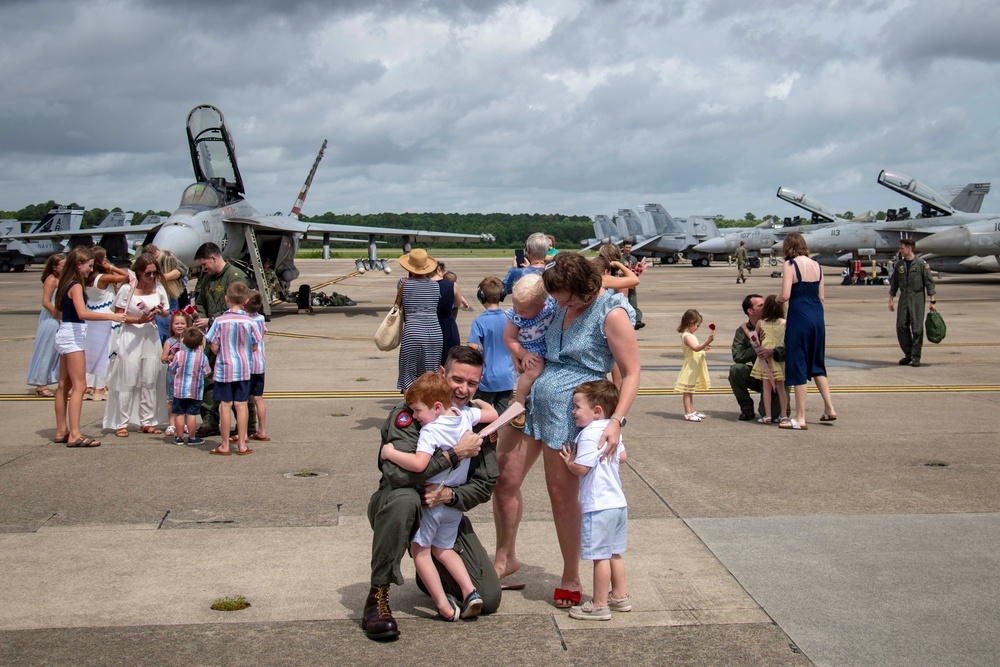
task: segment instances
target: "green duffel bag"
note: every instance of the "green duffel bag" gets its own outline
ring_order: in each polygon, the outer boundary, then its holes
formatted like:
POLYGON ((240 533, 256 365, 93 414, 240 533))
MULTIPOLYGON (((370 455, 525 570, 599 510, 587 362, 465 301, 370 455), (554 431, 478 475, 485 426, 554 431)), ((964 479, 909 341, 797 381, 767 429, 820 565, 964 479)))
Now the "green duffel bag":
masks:
POLYGON ((927 340, 932 343, 941 343, 946 336, 947 327, 944 320, 940 313, 936 311, 928 311, 925 321, 925 329, 927 340))

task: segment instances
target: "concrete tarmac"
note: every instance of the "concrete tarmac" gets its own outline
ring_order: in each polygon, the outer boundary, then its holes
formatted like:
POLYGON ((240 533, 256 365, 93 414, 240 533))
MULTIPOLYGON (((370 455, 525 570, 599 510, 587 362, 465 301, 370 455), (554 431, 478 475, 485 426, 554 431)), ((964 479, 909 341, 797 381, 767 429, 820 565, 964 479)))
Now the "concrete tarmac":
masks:
MULTIPOLYGON (((561 567, 540 463, 523 485, 526 507, 518 542, 523 590, 505 592, 499 613, 457 625, 434 621, 431 602, 414 586, 412 562, 403 561, 406 584, 392 589, 390 603, 402 629, 400 641, 382 645, 366 639, 358 624, 368 587, 371 531, 364 510, 377 482, 378 428, 395 400, 397 352, 379 353, 370 339, 394 297, 398 273, 355 276, 321 289, 349 294, 359 305, 302 315, 282 304, 267 327, 268 443, 256 443, 250 457, 213 457, 203 448, 176 447, 161 436, 104 434, 101 448, 81 450, 54 444, 52 401, 33 399, 22 382, 30 359, 41 293, 38 270, 0 275, 0 347, 7 370, 0 378, 0 592, 0 665, 221 665, 408 664, 465 661, 478 665, 616 663, 635 665, 993 665, 1000 661, 1000 454, 996 445, 1000 410, 1000 334, 996 334, 998 278, 945 277, 938 281, 938 303, 949 327, 944 344, 925 344, 922 368, 900 367, 887 287, 844 287, 833 270, 826 278, 827 358, 838 421, 820 424, 821 400, 810 392, 807 432, 794 432, 740 421, 726 381, 732 333, 743 320, 739 304, 746 293, 775 294, 781 282, 758 269, 744 286, 735 284, 735 268, 680 266, 647 269, 638 293, 647 326, 638 332, 643 366, 641 389, 624 434, 630 457, 621 472, 630 506, 629 550, 624 558, 634 610, 604 623, 575 621, 550 605, 561 567), (680 396, 671 390, 683 357, 676 328, 683 310, 694 307, 718 327, 718 341, 709 352, 713 391, 694 397, 705 422, 683 422, 680 396), (211 611, 214 599, 243 594, 253 606, 237 613, 211 611)), ((457 317, 464 338, 479 308, 475 285, 484 275, 504 275, 509 262, 499 259, 447 259, 473 309, 457 317)), ((303 260, 301 280, 314 284, 353 272, 353 261, 303 260)), ((491 507, 482 506, 469 513, 488 551, 495 542, 491 507)), ((104 403, 84 403, 84 433, 99 434, 104 403)), ((590 591, 590 566, 583 564, 584 590, 590 591)))

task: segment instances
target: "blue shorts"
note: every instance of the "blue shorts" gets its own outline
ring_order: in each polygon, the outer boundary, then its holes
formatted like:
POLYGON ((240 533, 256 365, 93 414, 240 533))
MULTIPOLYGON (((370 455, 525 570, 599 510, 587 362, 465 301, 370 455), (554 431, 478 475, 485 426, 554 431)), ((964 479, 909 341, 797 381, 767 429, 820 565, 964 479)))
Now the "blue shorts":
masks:
POLYGON ((176 415, 194 415, 196 416, 200 414, 201 400, 193 398, 173 398, 172 403, 171 414, 176 415))
POLYGON ((627 533, 627 507, 585 512, 582 517, 581 542, 581 560, 608 560, 614 555, 624 553, 626 549, 627 533))
POLYGON ((250 380, 226 382, 214 382, 213 395, 214 400, 221 402, 234 403, 245 403, 249 400, 250 380))
POLYGON ((261 374, 251 374, 249 389, 249 394, 251 397, 262 396, 263 394, 265 382, 265 376, 262 372, 261 374))
POLYGON ((458 528, 463 516, 462 512, 454 508, 442 505, 423 510, 420 525, 412 541, 423 547, 435 547, 443 549, 453 549, 457 536, 458 528))

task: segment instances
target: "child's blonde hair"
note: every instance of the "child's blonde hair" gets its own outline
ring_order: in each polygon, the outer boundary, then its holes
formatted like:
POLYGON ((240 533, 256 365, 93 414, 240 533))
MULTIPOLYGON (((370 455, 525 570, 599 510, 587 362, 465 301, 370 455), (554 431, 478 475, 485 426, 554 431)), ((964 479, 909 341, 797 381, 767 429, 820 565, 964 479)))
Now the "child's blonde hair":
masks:
POLYGON ((539 304, 544 302, 548 296, 544 284, 542 276, 537 273, 529 273, 520 278, 515 284, 511 296, 519 302, 527 304, 539 304))
POLYGON ((699 312, 695 309, 689 309, 682 314, 682 319, 677 331, 681 333, 685 332, 694 324, 700 324, 703 320, 703 319, 699 312))
POLYGON ((421 403, 430 408, 436 403, 440 403, 447 408, 451 406, 453 391, 447 380, 442 376, 433 372, 426 372, 415 380, 405 392, 404 399, 407 404, 412 406, 417 403, 421 403))
POLYGON ((245 283, 239 282, 234 282, 229 285, 226 292, 226 297, 230 305, 235 306, 244 306, 247 300, 249 293, 249 288, 245 283))

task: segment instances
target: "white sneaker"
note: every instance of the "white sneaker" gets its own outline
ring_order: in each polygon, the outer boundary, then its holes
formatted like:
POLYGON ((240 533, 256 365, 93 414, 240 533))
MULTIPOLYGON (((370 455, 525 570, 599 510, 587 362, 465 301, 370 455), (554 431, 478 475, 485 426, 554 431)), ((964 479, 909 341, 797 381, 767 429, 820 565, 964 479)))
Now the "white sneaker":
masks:
POLYGON ((609 606, 595 607, 592 601, 586 601, 583 605, 570 607, 569 616, 576 619, 583 620, 610 621, 611 617, 611 611, 609 606))
POLYGON ((629 596, 627 595, 622 598, 614 598, 613 596, 609 596, 609 606, 612 611, 621 612, 628 612, 632 610, 632 605, 629 596))

